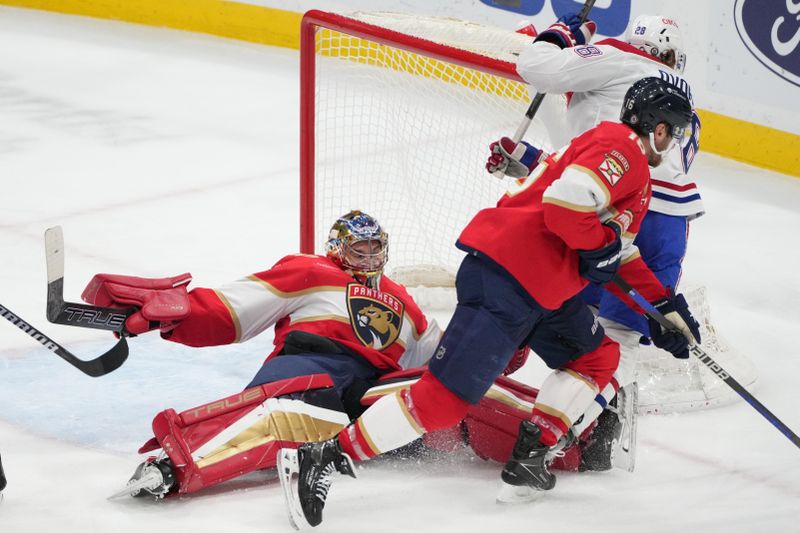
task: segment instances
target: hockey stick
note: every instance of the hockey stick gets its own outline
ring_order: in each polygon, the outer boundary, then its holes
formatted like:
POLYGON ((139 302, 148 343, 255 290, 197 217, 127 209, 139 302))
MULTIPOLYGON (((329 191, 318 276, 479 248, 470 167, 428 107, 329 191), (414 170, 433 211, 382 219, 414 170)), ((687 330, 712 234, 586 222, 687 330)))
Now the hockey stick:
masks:
MULTIPOLYGON (((696 342, 689 347, 689 351, 695 356, 720 379, 731 388, 799 448, 800 448, 800 438, 763 405, 702 349, 696 342)), ((679 331, 677 327, 672 323, 640 294, 623 279, 618 275, 611 281, 634 300, 640 306, 645 310, 647 315, 658 322, 665 329, 671 331, 679 331)))
POLYGON ((45 230, 45 246, 47 270, 47 318, 51 323, 112 331, 121 334, 126 320, 135 310, 103 307, 71 302, 65 302, 63 298, 64 274, 64 250, 63 233, 60 225, 45 230))
POLYGON ((95 378, 109 373, 120 367, 128 357, 128 347, 125 337, 121 336, 117 344, 108 351, 95 359, 86 361, 78 358, 40 331, 2 305, 0 305, 0 315, 5 318, 53 352, 85 374, 95 378))
MULTIPOLYGON (((517 129, 512 139, 515 143, 519 143, 522 139, 528 129, 542 102, 546 94, 537 92, 534 98, 525 114, 525 117, 517 129)), ((596 0, 587 0, 584 4, 582 9, 578 15, 581 23, 585 22, 596 0)))

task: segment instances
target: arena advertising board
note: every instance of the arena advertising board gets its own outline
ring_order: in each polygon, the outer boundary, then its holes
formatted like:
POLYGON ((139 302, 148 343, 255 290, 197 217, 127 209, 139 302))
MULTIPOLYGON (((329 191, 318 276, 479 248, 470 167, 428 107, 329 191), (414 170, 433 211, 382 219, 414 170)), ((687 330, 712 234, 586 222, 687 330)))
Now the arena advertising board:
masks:
POLYGON ((742 41, 753 56, 767 68, 785 80, 800 87, 800 0, 773 0, 768 2, 757 0, 737 0, 734 13, 735 27, 742 41))

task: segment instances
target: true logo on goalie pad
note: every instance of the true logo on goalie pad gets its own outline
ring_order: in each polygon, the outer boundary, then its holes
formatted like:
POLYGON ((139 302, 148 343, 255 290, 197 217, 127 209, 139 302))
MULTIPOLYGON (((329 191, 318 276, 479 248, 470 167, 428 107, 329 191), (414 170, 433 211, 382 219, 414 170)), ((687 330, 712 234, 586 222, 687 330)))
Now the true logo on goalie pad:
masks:
POLYGON ((357 337, 364 345, 380 350, 386 349, 397 340, 402 326, 404 311, 404 304, 392 295, 355 283, 350 283, 347 289, 347 306, 351 324, 357 337))

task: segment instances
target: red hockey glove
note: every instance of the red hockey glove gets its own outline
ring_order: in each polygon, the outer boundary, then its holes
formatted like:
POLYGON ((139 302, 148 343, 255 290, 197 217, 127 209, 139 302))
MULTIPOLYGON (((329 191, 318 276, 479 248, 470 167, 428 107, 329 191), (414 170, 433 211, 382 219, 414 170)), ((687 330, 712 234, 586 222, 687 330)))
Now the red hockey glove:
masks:
POLYGON ((515 178, 527 177, 537 165, 548 156, 543 151, 523 141, 518 144, 508 137, 504 137, 489 146, 491 153, 486 164, 486 170, 500 180, 504 175, 515 178))
POLYGON ((174 328, 179 322, 190 314, 190 306, 186 287, 192 278, 189 272, 181 275, 167 278, 142 278, 130 276, 106 274, 96 274, 84 290, 81 296, 83 300, 90 304, 106 307, 135 307, 139 310, 125 321, 125 332, 135 335, 155 329, 167 332, 174 328))
POLYGON ((683 295, 679 294, 673 296, 672 290, 668 289, 669 296, 653 303, 653 306, 666 318, 675 325, 678 331, 665 330, 656 320, 648 317, 648 324, 652 340, 656 347, 669 351, 675 358, 685 359, 689 357, 689 346, 702 341, 699 330, 699 324, 693 316, 683 295))
POLYGON ((534 42, 538 42, 542 41, 551 43, 556 45, 563 49, 579 45, 583 45, 589 42, 596 31, 596 23, 588 19, 582 23, 576 13, 572 13, 560 17, 557 22, 543 31, 535 38, 534 42))
POLYGON ((517 349, 506 367, 501 374, 507 376, 515 372, 524 365, 528 358, 531 350, 529 346, 525 345, 517 349))

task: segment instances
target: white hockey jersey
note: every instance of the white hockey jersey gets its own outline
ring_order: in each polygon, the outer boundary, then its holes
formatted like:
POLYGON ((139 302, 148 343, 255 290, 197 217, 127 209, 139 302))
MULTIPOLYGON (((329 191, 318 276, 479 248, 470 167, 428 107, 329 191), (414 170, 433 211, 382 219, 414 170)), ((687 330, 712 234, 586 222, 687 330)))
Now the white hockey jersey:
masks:
MULTIPOLYGON (((563 49, 546 42, 533 43, 523 49, 517 60, 516 70, 536 91, 546 93, 567 93, 569 103, 566 118, 566 124, 550 128, 553 141, 557 146, 566 145, 571 139, 605 120, 618 122, 625 93, 635 81, 645 77, 659 77, 681 89, 692 99, 690 85, 681 75, 652 56, 616 39, 608 39, 589 45, 563 49), (552 130, 561 130, 564 134, 558 137, 552 130)), ((687 174, 699 146, 700 122, 695 112, 690 129, 691 136, 683 146, 677 146, 670 151, 659 166, 651 170, 652 182, 652 195, 650 210, 669 215, 696 218, 704 213, 703 203, 695 183, 687 174)))

